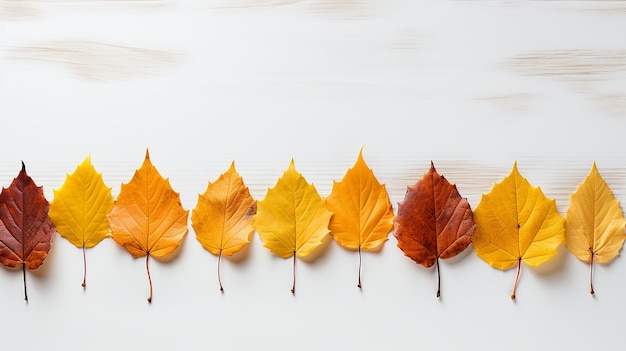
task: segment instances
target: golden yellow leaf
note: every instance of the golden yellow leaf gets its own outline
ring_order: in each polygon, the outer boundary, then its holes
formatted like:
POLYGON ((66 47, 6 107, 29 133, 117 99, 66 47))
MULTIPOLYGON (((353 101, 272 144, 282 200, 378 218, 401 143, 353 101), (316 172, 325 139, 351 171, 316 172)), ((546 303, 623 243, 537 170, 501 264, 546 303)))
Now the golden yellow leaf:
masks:
POLYGON ((492 266, 499 269, 507 269, 517 264, 517 273, 511 298, 514 299, 522 262, 532 266, 537 266, 549 260, 557 254, 557 248, 564 240, 564 218, 557 212, 555 200, 548 199, 539 187, 532 187, 528 181, 520 175, 515 162, 512 172, 501 182, 495 185, 490 193, 483 195, 474 213, 474 218, 476 225, 476 231, 473 237, 473 242, 477 255, 492 266))
POLYGON ((218 257, 218 279, 221 291, 223 291, 219 267, 222 255, 230 256, 244 248, 249 242, 254 231, 253 222, 256 211, 256 204, 242 178, 237 172, 233 162, 227 171, 223 174, 213 183, 209 183, 205 192, 199 195, 196 207, 192 212, 191 220, 197 239, 205 249, 218 257))
POLYGON ((612 192, 598 171, 594 161, 591 172, 571 196, 570 203, 566 216, 566 244, 569 250, 580 260, 590 264, 590 293, 594 294, 592 279, 593 273, 593 262, 607 263, 618 255, 626 236, 624 235, 625 221, 619 202, 614 196, 612 192))
POLYGON ((82 248, 83 253, 84 275, 82 286, 86 288, 86 265, 85 248, 93 247, 109 235, 110 228, 107 218, 113 207, 113 198, 111 194, 111 188, 106 186, 102 178, 102 174, 97 172, 91 162, 88 155, 83 162, 78 166, 72 174, 68 174, 61 188, 54 191, 54 199, 51 203, 49 215, 59 234, 77 247, 82 248))
POLYGON ((394 216, 392 205, 385 187, 379 183, 374 174, 364 161, 361 150, 354 167, 348 170, 341 182, 334 182, 331 193, 326 200, 327 207, 333 214, 330 221, 330 233, 338 243, 349 249, 358 250, 359 262, 358 287, 361 288, 361 250, 371 250, 380 247, 388 238, 388 234, 392 231, 394 216))
POLYGON ((328 226, 332 212, 328 211, 324 202, 313 185, 306 182, 305 178, 296 169, 292 159, 289 167, 273 188, 269 188, 264 199, 258 202, 258 211, 255 217, 254 226, 266 247, 282 258, 288 258, 293 256, 294 274, 292 293, 295 293, 295 264, 296 256, 303 257, 309 254, 320 245, 329 232, 328 226))
POLYGON ((179 247, 180 243, 188 231, 187 225, 188 211, 184 210, 181 203, 179 194, 172 189, 168 180, 162 177, 150 161, 148 151, 146 151, 146 156, 141 168, 137 170, 129 183, 122 185, 120 193, 115 202, 114 207, 108 218, 111 226, 113 239, 135 257, 146 256, 146 266, 150 287, 148 301, 151 302, 152 296, 152 286, 148 263, 149 257, 161 258, 171 253, 179 247))

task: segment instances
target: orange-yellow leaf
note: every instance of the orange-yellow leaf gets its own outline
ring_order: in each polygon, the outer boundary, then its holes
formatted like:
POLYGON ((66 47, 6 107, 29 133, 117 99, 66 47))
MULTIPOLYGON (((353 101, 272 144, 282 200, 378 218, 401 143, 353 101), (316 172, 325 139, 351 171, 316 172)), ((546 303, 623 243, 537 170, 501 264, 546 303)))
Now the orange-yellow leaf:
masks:
POLYGON ((58 233, 83 251, 84 275, 82 286, 86 288, 86 265, 85 248, 93 247, 109 235, 110 228, 107 218, 113 207, 113 198, 111 194, 111 188, 106 186, 101 173, 97 173, 88 155, 83 162, 78 166, 72 174, 68 174, 61 188, 54 191, 54 199, 51 203, 49 215, 56 227, 58 233))
POLYGON ((607 184, 598 171, 595 162, 591 171, 585 180, 571 196, 570 205, 566 215, 566 244, 570 252, 582 261, 590 264, 590 293, 594 294, 592 281, 593 269, 593 262, 607 263, 619 254, 626 236, 624 235, 625 221, 619 202, 614 196, 607 184))
POLYGON ((253 221, 256 210, 256 204, 242 178, 235 169, 233 162, 227 171, 223 174, 213 183, 209 183, 205 192, 199 195, 196 207, 192 212, 191 221, 196 234, 196 238, 206 250, 218 256, 218 279, 220 283, 220 290, 223 291, 219 271, 219 264, 222 255, 230 256, 244 248, 249 243, 254 230, 253 221))
POLYGON ((152 287, 148 265, 149 257, 161 258, 171 253, 179 247, 180 243, 188 231, 187 225, 188 211, 184 210, 181 203, 179 194, 172 189, 168 180, 162 177, 150 161, 148 151, 141 168, 137 170, 129 183, 122 185, 120 193, 115 202, 113 210, 109 216, 113 239, 135 257, 146 256, 146 267, 150 284, 150 293, 147 301, 151 302, 152 294, 152 287))
POLYGON ((331 193, 326 200, 327 207, 333 214, 330 221, 330 233, 338 243, 349 249, 358 250, 359 256, 359 272, 357 287, 361 287, 360 269, 361 265, 361 250, 369 250, 379 248, 388 238, 388 234, 392 231, 394 215, 392 205, 385 187, 379 183, 374 174, 364 161, 361 150, 354 167, 348 170, 341 182, 334 182, 331 193))
POLYGON ((532 187, 528 181, 522 177, 515 164, 512 171, 502 182, 495 185, 490 193, 483 195, 481 200, 474 213, 474 218, 476 225, 476 231, 473 237, 473 242, 477 255, 492 266, 499 269, 508 269, 517 264, 517 274, 511 298, 514 299, 522 261, 532 266, 537 266, 549 260, 557 254, 557 247, 563 243, 565 230, 564 219, 557 213, 555 200, 548 199, 539 187, 532 187))
POLYGON ((325 203, 313 185, 306 182, 302 174, 298 173, 292 160, 289 167, 277 182, 274 188, 269 189, 264 199, 258 202, 258 211, 255 217, 254 226, 266 247, 282 258, 294 257, 294 282, 291 293, 295 293, 295 256, 303 257, 309 254, 320 245, 329 232, 328 226, 332 213, 327 210, 325 203))

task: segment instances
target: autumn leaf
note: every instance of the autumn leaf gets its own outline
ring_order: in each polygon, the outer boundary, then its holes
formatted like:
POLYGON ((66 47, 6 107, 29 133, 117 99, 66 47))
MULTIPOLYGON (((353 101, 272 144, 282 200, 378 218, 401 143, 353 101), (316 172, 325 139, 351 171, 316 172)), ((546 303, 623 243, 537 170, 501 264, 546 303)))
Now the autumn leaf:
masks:
POLYGON ((242 178, 237 172, 233 162, 227 171, 223 174, 213 183, 209 183, 205 192, 199 195, 196 207, 192 212, 191 221, 198 240, 206 250, 218 256, 218 279, 220 287, 220 291, 224 291, 221 281, 220 272, 220 263, 222 255, 231 256, 245 247, 249 242, 254 231, 253 222, 256 211, 256 204, 242 178))
POLYGON ((22 168, 20 172, 8 188, 3 188, 0 194, 0 262, 6 266, 13 268, 22 267, 25 300, 28 301, 26 285, 26 269, 36 269, 41 265, 48 254, 51 247, 55 228, 48 215, 49 204, 44 195, 42 187, 36 185, 31 177, 27 175, 24 163, 22 161, 22 168))
POLYGON ((477 255, 492 266, 502 270, 510 268, 517 264, 517 272, 511 298, 515 300, 515 293, 520 274, 522 261, 530 266, 537 266, 549 260, 556 255, 558 246, 563 243, 565 229, 564 218, 558 214, 555 200, 548 199, 539 187, 532 187, 528 181, 520 175, 515 162, 512 172, 502 182, 495 185, 490 193, 483 195, 479 204, 474 212, 474 219, 476 223, 476 230, 473 241, 477 255))
POLYGON ((436 172, 434 165, 431 161, 430 169, 415 185, 408 188, 403 202, 398 205, 398 214, 395 220, 395 227, 394 234, 398 241, 398 247, 411 259, 427 268, 436 266, 438 283, 436 296, 440 298, 440 274, 439 259, 445 259, 453 257, 465 250, 470 243, 476 228, 470 206, 466 198, 462 198, 454 184, 449 183, 447 179, 436 172))
POLYGON ((264 199, 258 202, 258 211, 254 219, 254 226, 265 246, 277 255, 285 259, 293 256, 293 283, 291 291, 295 295, 295 268, 296 256, 303 257, 309 254, 320 245, 329 232, 328 227, 332 212, 328 211, 323 200, 313 185, 306 182, 305 178, 296 169, 292 159, 289 167, 273 188, 269 188, 264 199))
POLYGON ((393 221, 394 215, 392 205, 384 185, 381 185, 363 159, 361 150, 354 167, 348 170, 341 182, 334 182, 331 193, 326 200, 327 207, 333 214, 329 224, 330 233, 339 244, 346 248, 358 251, 359 261, 358 281, 357 287, 361 288, 361 251, 377 249, 388 239, 388 235, 393 228, 393 221))
POLYGON ((152 301, 152 283, 149 268, 149 257, 162 258, 177 249, 188 230, 187 225, 188 211, 184 210, 180 201, 180 196, 171 187, 168 180, 162 177, 150 161, 148 151, 146 151, 146 156, 141 168, 137 170, 128 184, 122 184, 120 193, 116 200, 112 211, 108 217, 112 232, 112 238, 135 258, 146 256, 146 268, 150 289, 148 303, 152 301))
POLYGON ((590 264, 590 293, 594 295, 593 282, 593 261, 604 264, 609 262, 618 255, 626 236, 624 235, 625 221, 619 202, 614 196, 607 184, 598 171, 594 161, 591 172, 571 196, 569 208, 566 215, 566 244, 570 252, 580 260, 590 264))
POLYGON ((74 245, 82 249, 83 256, 84 274, 82 286, 86 288, 86 259, 85 248, 93 247, 109 235, 110 228, 107 218, 113 207, 113 199, 111 193, 111 188, 107 187, 103 181, 102 174, 97 172, 92 164, 88 155, 72 174, 67 175, 65 181, 59 190, 54 190, 54 198, 50 205, 50 218, 55 225, 58 233, 74 245))

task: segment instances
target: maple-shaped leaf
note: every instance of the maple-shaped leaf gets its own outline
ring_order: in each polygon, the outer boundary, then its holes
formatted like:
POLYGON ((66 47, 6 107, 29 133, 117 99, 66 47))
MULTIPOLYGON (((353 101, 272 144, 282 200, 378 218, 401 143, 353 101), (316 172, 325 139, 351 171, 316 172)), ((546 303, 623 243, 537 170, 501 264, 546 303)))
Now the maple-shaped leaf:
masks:
POLYGON ((512 267, 517 264, 517 272, 511 298, 515 300, 515 294, 520 274, 522 262, 532 266, 537 266, 553 258, 557 253, 557 248, 564 242, 565 220, 557 212, 555 200, 547 198, 539 187, 534 187, 519 173, 516 162, 511 172, 501 183, 496 183, 490 193, 483 195, 479 204, 474 212, 474 219, 476 223, 476 231, 472 241, 478 256, 495 268, 504 270, 512 267))
POLYGON ((453 257, 465 250, 470 243, 476 228, 471 208, 466 198, 462 198, 455 185, 450 183, 446 178, 437 173, 432 162, 429 170, 414 186, 408 187, 404 200, 398 207, 398 214, 395 220, 395 227, 394 234, 398 241, 398 247, 411 259, 427 268, 436 266, 438 283, 436 296, 440 298, 440 274, 439 259, 445 259, 453 257))
POLYGON ((148 302, 152 301, 152 283, 149 270, 149 257, 161 258, 171 253, 178 248, 188 229, 187 225, 188 211, 183 209, 180 199, 180 195, 172 189, 168 180, 162 177, 150 161, 148 151, 146 151, 146 156, 141 168, 136 171, 129 183, 122 184, 120 192, 108 217, 112 232, 112 238, 136 258, 146 256, 146 267, 150 288, 148 302))
POLYGON ((26 268, 31 269, 39 268, 48 254, 52 244, 55 228, 48 215, 49 204, 44 195, 42 187, 36 185, 31 177, 27 175, 24 163, 22 161, 22 169, 8 188, 3 188, 0 194, 0 262, 5 266, 15 268, 21 266, 23 275, 25 300, 28 301, 26 285, 26 268))
POLYGON ((254 219, 254 226, 266 247, 279 256, 286 259, 293 256, 293 283, 291 291, 295 295, 295 268, 296 256, 303 257, 309 254, 320 245, 329 232, 328 226, 332 212, 327 210, 325 203, 313 185, 308 183, 302 175, 296 169, 292 159, 289 167, 273 188, 268 189, 266 196, 262 201, 258 201, 258 211, 254 219))
POLYGON ((54 191, 54 198, 50 205, 50 218, 55 225, 57 232, 71 243, 82 249, 83 257, 84 274, 82 286, 86 288, 86 259, 85 248, 93 247, 109 235, 110 228, 107 218, 113 207, 113 198, 111 194, 111 188, 106 186, 100 173, 98 173, 92 164, 88 155, 83 162, 78 166, 72 174, 68 174, 61 188, 54 191))
POLYGON ((619 202, 614 196, 607 184, 598 171, 594 161, 591 172, 571 196, 570 204, 566 216, 566 246, 578 259, 590 264, 590 293, 594 295, 593 282, 593 261, 603 264, 607 263, 618 255, 626 236, 624 235, 625 221, 619 202))
POLYGON ((209 183, 205 192, 199 195, 196 207, 192 212, 191 220, 197 239, 205 249, 218 257, 218 280, 220 287, 220 291, 224 291, 221 281, 220 272, 220 263, 222 255, 230 256, 244 248, 249 242, 254 231, 253 222, 256 211, 256 204, 242 178, 237 172, 233 161, 227 171, 223 174, 213 183, 209 183))
POLYGON ((354 166, 348 170, 341 182, 334 182, 331 193, 326 200, 327 207, 333 214, 329 224, 330 234, 340 244, 346 248, 358 251, 359 261, 359 266, 357 287, 361 288, 361 251, 375 249, 381 246, 388 239, 388 235, 393 228, 393 221, 394 215, 392 205, 385 187, 379 183, 374 174, 364 161, 361 150, 354 166))

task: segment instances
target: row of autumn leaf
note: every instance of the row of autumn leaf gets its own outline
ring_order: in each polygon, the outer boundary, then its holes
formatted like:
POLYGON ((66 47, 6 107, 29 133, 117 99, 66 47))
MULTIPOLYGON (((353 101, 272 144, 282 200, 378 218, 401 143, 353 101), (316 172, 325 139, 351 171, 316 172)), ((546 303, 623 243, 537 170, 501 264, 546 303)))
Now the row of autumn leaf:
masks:
MULTIPOLYGON (((409 187, 395 217, 385 186, 380 184, 360 153, 354 167, 348 170, 341 182, 334 182, 330 195, 324 200, 296 169, 293 162, 261 201, 254 201, 233 163, 199 198, 190 218, 197 239, 205 249, 218 257, 218 281, 221 256, 234 254, 246 246, 255 230, 266 247, 282 258, 293 258, 294 282, 291 291, 295 293, 295 256, 306 256, 319 246, 328 233, 343 247, 358 251, 359 259, 358 287, 361 287, 360 270, 361 251, 375 249, 384 244, 392 230, 404 255, 428 268, 435 264, 439 278, 439 261, 459 254, 473 242, 477 255, 495 268, 507 269, 517 265, 517 273, 511 298, 514 299, 522 262, 536 267, 556 255, 558 246, 566 240, 568 249, 578 258, 590 265, 590 290, 593 295, 593 262, 606 263, 618 254, 625 238, 625 221, 619 204, 594 164, 591 173, 573 194, 565 220, 556 210, 555 200, 548 199, 538 187, 534 187, 519 173, 515 164, 511 173, 483 197, 473 213, 467 200, 461 197, 456 187, 436 172, 434 165, 414 186, 409 187)), ((49 204, 42 191, 27 174, 24 166, 11 185, 0 192, 0 260, 5 266, 17 268, 21 266, 24 277, 24 294, 27 301, 26 270, 40 267, 49 251, 55 231, 83 250, 85 273, 82 286, 86 286, 85 248, 92 247, 109 235, 135 257, 145 257, 150 289, 148 301, 152 300, 152 286, 149 269, 149 256, 161 258, 177 249, 188 230, 188 211, 183 209, 179 196, 151 163, 147 151, 145 160, 129 182, 123 185, 116 201, 88 156, 54 193, 54 200, 49 204)))

